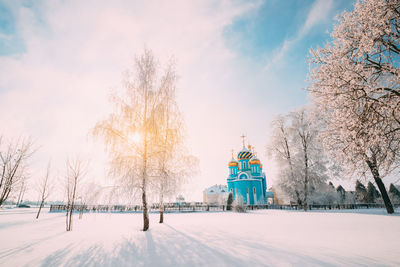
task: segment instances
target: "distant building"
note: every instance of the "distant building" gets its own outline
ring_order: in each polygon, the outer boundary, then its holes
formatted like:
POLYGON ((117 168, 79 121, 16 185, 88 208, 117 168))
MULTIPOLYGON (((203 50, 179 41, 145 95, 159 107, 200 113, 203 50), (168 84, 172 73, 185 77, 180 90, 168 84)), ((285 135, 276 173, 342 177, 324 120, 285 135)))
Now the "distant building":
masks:
POLYGON ((203 192, 203 202, 209 204, 225 204, 227 200, 228 194, 228 187, 225 185, 215 185, 205 189, 203 192))
POLYGON ((269 191, 266 192, 267 199, 268 204, 273 204, 280 205, 284 204, 282 200, 278 198, 278 196, 275 189, 272 186, 271 188, 270 186, 269 191))
POLYGON ((176 198, 176 203, 180 204, 184 204, 185 203, 185 199, 182 195, 178 195, 176 198))
POLYGON ((263 170, 263 166, 252 150, 250 144, 247 149, 244 144, 244 138, 243 140, 243 147, 237 156, 237 160, 235 160, 232 152, 232 158, 228 165, 229 171, 229 175, 227 179, 228 187, 228 191, 232 192, 234 200, 241 198, 245 204, 249 205, 266 204, 269 198, 273 198, 273 192, 266 192, 267 185, 266 176, 263 170))

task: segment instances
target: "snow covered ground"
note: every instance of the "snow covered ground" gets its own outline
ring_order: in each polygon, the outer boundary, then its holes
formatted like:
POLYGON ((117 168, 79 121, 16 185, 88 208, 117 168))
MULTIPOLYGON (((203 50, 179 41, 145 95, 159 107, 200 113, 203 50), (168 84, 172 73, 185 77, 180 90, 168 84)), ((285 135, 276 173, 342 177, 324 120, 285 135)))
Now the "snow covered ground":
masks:
POLYGON ((384 210, 338 211, 314 211, 310 212, 271 210, 256 211, 243 214, 230 212, 202 213, 183 213, 165 214, 165 224, 158 224, 158 214, 151 214, 150 232, 142 232, 142 214, 85 214, 81 220, 75 214, 72 232, 65 232, 65 215, 61 213, 50 213, 46 209, 37 221, 35 218, 36 209, 30 209, 18 209, 0 210, 0 266, 379 266, 400 266, 400 220, 399 209, 395 215, 386 215, 384 210))

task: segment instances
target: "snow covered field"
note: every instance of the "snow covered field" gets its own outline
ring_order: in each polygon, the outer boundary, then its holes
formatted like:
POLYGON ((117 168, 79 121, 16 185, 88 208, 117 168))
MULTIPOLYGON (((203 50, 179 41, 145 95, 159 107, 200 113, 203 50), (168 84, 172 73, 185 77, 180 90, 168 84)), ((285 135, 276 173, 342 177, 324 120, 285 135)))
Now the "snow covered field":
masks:
POLYGON ((81 220, 75 214, 72 232, 65 232, 65 215, 61 213, 49 213, 46 209, 38 220, 34 220, 36 209, 0 210, 0 266, 7 266, 237 266, 372 266, 377 265, 400 266, 400 220, 399 209, 395 215, 385 215, 385 210, 363 210, 357 213, 353 211, 338 212, 332 211, 328 212, 316 211, 311 212, 268 210, 249 212, 244 214, 223 212, 209 213, 184 213, 166 214, 164 224, 158 224, 158 214, 150 214, 151 223, 149 232, 142 232, 142 214, 85 214, 81 220))

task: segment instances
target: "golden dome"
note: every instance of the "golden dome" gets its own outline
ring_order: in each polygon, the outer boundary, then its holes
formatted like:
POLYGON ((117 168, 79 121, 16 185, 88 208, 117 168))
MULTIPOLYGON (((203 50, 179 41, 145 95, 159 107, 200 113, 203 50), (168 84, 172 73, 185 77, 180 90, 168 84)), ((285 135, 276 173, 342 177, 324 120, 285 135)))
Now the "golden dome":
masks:
POLYGON ((238 166, 238 162, 234 160, 231 160, 228 164, 229 167, 237 167, 238 166))
POLYGON ((256 158, 252 158, 254 159, 251 159, 249 163, 251 164, 249 165, 257 165, 261 164, 260 160, 256 158))

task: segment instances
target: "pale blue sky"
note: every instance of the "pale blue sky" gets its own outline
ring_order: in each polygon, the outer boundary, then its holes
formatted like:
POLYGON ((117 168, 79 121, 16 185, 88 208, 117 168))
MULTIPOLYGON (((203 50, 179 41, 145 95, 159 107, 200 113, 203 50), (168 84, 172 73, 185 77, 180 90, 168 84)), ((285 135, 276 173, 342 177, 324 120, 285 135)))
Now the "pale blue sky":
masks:
POLYGON ((341 0, 297 1, 291 0, 249 1, 144 1, 22 1, 0 0, 0 119, 7 128, 1 128, 5 135, 10 136, 24 134, 32 136, 41 147, 33 163, 33 176, 39 175, 51 156, 58 171, 62 173, 63 161, 68 155, 79 152, 94 158, 92 177, 105 181, 106 159, 102 144, 88 138, 87 133, 96 121, 104 117, 110 110, 107 98, 111 88, 120 90, 121 72, 131 65, 133 55, 141 52, 144 45, 154 50, 155 55, 163 61, 171 55, 177 57, 179 78, 178 100, 186 120, 187 144, 191 152, 200 159, 201 174, 195 177, 184 193, 201 199, 201 191, 210 185, 226 183, 227 169, 231 149, 241 150, 240 134, 245 133, 266 167, 268 186, 272 186, 276 172, 273 162, 265 154, 265 146, 268 142, 269 124, 275 116, 306 104, 307 98, 305 90, 308 68, 307 57, 310 48, 323 45, 327 42, 334 23, 334 17, 345 9, 351 10, 354 1, 341 0))

